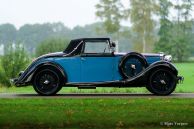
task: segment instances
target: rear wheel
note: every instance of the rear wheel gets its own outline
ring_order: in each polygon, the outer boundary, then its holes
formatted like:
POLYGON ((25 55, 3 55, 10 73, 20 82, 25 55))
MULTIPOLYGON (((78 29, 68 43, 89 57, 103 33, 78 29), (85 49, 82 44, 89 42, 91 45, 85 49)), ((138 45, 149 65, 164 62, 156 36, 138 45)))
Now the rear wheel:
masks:
POLYGON ((60 82, 60 78, 59 76, 54 70, 50 69, 44 69, 39 72, 37 73, 36 74, 33 81, 33 86, 35 90, 38 94, 47 96, 51 95, 55 95, 62 87, 61 83, 60 82))
POLYGON ((170 94, 175 90, 176 86, 176 75, 174 73, 167 69, 159 69, 155 71, 150 75, 149 80, 147 87, 148 90, 154 94, 159 95, 168 95, 170 94))

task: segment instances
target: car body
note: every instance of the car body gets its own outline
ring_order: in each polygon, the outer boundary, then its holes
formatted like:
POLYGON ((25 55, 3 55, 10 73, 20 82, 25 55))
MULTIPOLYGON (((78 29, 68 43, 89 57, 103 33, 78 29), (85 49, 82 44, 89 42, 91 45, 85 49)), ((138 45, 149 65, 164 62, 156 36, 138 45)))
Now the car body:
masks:
POLYGON ((67 87, 89 88, 104 87, 146 87, 151 92, 158 95, 168 95, 172 93, 179 81, 184 79, 178 75, 178 71, 175 67, 171 62, 171 56, 162 53, 156 54, 141 54, 136 52, 120 53, 115 53, 115 43, 111 42, 109 38, 83 38, 79 39, 72 40, 65 50, 63 52, 59 52, 47 54, 40 57, 33 61, 31 65, 23 72, 19 73, 19 78, 13 80, 14 84, 19 87, 24 86, 33 85, 35 91, 41 95, 53 95, 57 93, 62 87, 62 86, 67 87))

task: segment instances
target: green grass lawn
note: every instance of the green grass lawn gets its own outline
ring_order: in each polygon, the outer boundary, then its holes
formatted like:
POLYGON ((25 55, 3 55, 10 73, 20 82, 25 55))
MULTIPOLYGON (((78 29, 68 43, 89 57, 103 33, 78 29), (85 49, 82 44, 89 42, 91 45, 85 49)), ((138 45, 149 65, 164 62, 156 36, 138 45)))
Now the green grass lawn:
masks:
MULTIPOLYGON (((179 75, 180 75, 184 76, 185 80, 184 80, 183 84, 179 84, 177 87, 175 92, 194 92, 194 63, 177 63, 175 64, 179 71, 179 75)), ((82 89, 84 90, 79 90, 76 88, 64 88, 59 92, 62 93, 147 93, 149 92, 145 89, 147 88, 98 88, 95 90, 88 90, 82 89)), ((31 86, 29 87, 17 88, 13 87, 8 89, 6 88, 0 88, 0 93, 35 93, 32 87, 31 86)))
POLYGON ((180 127, 185 128, 189 128, 194 127, 194 99, 166 99, 168 98, 160 99, 155 98, 127 99, 62 99, 58 98, 48 99, 40 99, 36 98, 34 99, 0 99, 0 128, 12 128, 16 129, 29 128, 48 128, 46 129, 55 128, 107 128, 143 128, 141 127, 150 128, 166 128, 168 125, 161 125, 165 122, 171 122, 184 123, 187 124, 183 126, 173 125, 168 128, 176 128, 180 127))
POLYGON ((175 90, 178 92, 194 92, 194 63, 177 63, 179 64, 175 64, 175 65, 179 71, 179 75, 182 75, 185 79, 183 83, 183 84, 178 85, 177 89, 175 90))
MULTIPOLYGON (((11 128, 15 129, 32 128, 36 129, 41 128, 51 129, 56 128, 102 128, 108 129, 109 128, 132 128, 134 129, 143 127, 148 129, 153 128, 194 128, 194 99, 156 98, 147 98, 103 99, 91 98, 93 99, 77 99, 57 98, 53 97, 48 99, 33 98, 23 99, 18 98, 12 99, 0 99, 0 129, 4 129, 11 128), (182 123, 186 125, 181 126, 175 125, 175 123, 182 123), (168 124, 169 126, 163 124, 168 124)), ((185 63, 181 64, 175 64, 179 70, 180 74, 184 76, 185 80, 183 84, 178 85, 176 92, 194 92, 194 63, 185 63)), ((97 90, 79 90, 76 88, 63 88, 59 93, 144 93, 148 91, 144 88, 126 88, 122 89, 116 88, 97 88, 97 90)), ((0 88, 0 93, 35 93, 32 87, 19 88, 13 87, 8 89, 4 88, 0 88)))

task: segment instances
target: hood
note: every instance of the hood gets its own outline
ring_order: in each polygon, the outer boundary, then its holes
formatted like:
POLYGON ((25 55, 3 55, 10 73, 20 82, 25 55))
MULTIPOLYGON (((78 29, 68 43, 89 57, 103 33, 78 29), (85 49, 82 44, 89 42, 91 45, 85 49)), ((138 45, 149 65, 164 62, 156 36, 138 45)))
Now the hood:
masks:
MULTIPOLYGON (((153 57, 157 56, 162 57, 165 55, 162 53, 140 53, 146 57, 151 57, 149 56, 153 57)), ((122 56, 126 55, 128 52, 116 52, 115 55, 122 56)))
POLYGON ((150 57, 155 57, 155 56, 159 57, 163 57, 165 55, 162 53, 143 53, 141 54, 147 57, 152 56, 150 57))

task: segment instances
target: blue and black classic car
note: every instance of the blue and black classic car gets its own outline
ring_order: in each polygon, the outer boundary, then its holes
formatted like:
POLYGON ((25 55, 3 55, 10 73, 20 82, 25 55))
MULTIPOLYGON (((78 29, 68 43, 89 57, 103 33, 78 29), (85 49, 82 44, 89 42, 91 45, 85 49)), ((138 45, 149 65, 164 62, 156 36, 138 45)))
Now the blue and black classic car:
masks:
POLYGON ((84 38, 72 40, 65 50, 62 52, 52 53, 44 55, 38 58, 24 71, 19 74, 19 78, 13 80, 14 84, 19 87, 22 86, 32 85, 37 93, 41 95, 54 95, 63 87, 77 87, 81 89, 86 89, 100 87, 116 87, 120 88, 133 87, 145 87, 152 93, 156 95, 170 95, 175 89, 178 82, 183 80, 184 77, 178 76, 178 71, 175 67, 171 62, 171 56, 160 53, 158 54, 141 54, 136 52, 122 53, 115 53, 115 43, 111 42, 109 38, 84 38))

